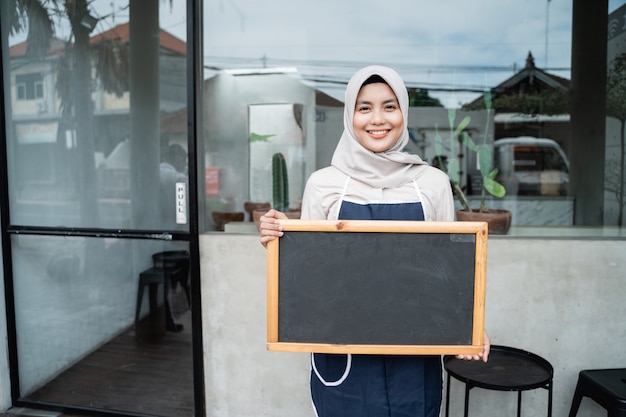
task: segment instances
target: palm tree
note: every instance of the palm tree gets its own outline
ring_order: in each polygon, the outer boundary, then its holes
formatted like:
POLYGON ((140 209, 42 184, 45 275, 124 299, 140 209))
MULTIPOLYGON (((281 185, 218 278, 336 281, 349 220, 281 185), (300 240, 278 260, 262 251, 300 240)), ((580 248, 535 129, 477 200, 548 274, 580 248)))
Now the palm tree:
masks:
MULTIPOLYGON (((132 51, 129 46, 121 41, 109 40, 102 41, 95 45, 90 44, 90 28, 84 25, 83 18, 92 16, 91 0, 10 0, 7 4, 9 13, 2 13, 4 19, 7 15, 12 34, 27 30, 28 55, 29 59, 39 59, 46 56, 55 29, 54 22, 61 18, 69 21, 71 33, 66 42, 65 53, 59 58, 56 88, 59 99, 63 123, 67 128, 76 131, 76 142, 80 158, 80 187, 78 191, 81 199, 81 224, 92 227, 98 226, 96 184, 96 173, 94 155, 93 106, 91 98, 92 88, 96 80, 92 74, 93 68, 99 85, 106 92, 120 96, 129 90, 131 82, 130 67, 131 54, 140 53, 142 48, 132 51)), ((151 0, 130 3, 131 26, 147 27, 145 21, 155 19, 158 29, 158 1, 168 1, 171 8, 174 0, 151 0), (148 20, 144 10, 156 10, 148 20)), ((146 92, 144 84, 141 88, 137 87, 130 95, 137 102, 154 103, 154 87, 148 89, 153 92, 149 100, 139 100, 146 92)), ((154 63, 146 64, 144 59, 139 58, 134 62, 145 71, 158 71, 154 63)), ((156 110, 150 114, 149 120, 142 119, 144 134, 146 129, 145 122, 158 125, 158 104, 156 110)), ((158 154, 150 155, 145 148, 139 154, 146 158, 148 154, 152 160, 158 160, 158 154)), ((131 131, 131 139, 143 140, 139 133, 131 131)), ((8 39, 3 37, 3 50, 8 50, 8 39)), ((131 115, 139 109, 131 100, 131 115)), ((138 177, 146 173, 132 171, 131 178, 138 177)), ((135 185, 136 191, 145 192, 145 187, 135 185)), ((152 140, 158 136, 158 126, 152 136, 152 140)), ((140 221, 145 215, 132 216, 140 221)), ((133 200, 140 206, 141 197, 133 200)), ((139 113, 145 114, 144 105, 139 113)))
MULTIPOLYGON (((31 57, 42 57, 46 54, 54 32, 54 24, 48 8, 45 7, 44 1, 40 0, 9 0, 6 7, 9 27, 8 35, 14 35, 36 26, 39 30, 29 30, 27 40, 28 49, 27 54, 31 57)), ((58 0, 48 0, 52 8, 58 8, 58 0)))
POLYGON ((96 175, 94 157, 93 118, 91 95, 92 78, 89 40, 91 30, 80 22, 82 18, 89 15, 89 4, 88 0, 9 0, 9 22, 10 33, 16 33, 27 30, 27 57, 32 60, 38 60, 46 57, 54 32, 54 16, 65 15, 70 22, 73 41, 67 40, 65 55, 59 60, 59 73, 57 79, 57 93, 60 99, 64 125, 75 130, 80 163, 79 169, 80 179, 78 194, 80 194, 81 226, 97 226, 98 214, 97 196, 95 187, 96 175), (69 60, 74 63, 70 70, 66 64, 69 60), (72 82, 63 82, 69 78, 72 82))

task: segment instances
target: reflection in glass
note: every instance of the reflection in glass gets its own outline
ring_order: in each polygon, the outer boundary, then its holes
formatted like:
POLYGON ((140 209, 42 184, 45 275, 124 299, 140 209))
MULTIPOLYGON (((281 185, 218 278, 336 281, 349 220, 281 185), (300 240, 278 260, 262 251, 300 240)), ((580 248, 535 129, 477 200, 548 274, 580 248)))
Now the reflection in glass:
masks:
POLYGON ((264 73, 253 70, 245 71, 222 72, 208 79, 204 82, 205 98, 206 160, 207 169, 216 173, 215 181, 206 187, 206 204, 208 217, 214 213, 245 212, 244 206, 245 202, 262 203, 271 202, 271 161, 273 153, 283 152, 287 160, 289 176, 291 205, 296 208, 304 188, 304 179, 310 174, 312 167, 309 162, 314 149, 307 139, 315 135, 315 90, 292 78, 281 71, 264 73))
POLYGON ((158 415, 191 415, 193 411, 193 394, 191 330, 189 303, 185 289, 190 275, 181 261, 188 260, 188 246, 183 244, 114 239, 72 238, 32 236, 14 236, 12 242, 14 265, 15 310, 19 359, 20 390, 23 398, 75 406, 85 406, 158 415), (151 297, 147 287, 142 298, 137 300, 141 274, 156 268, 164 268, 164 262, 171 262, 177 272, 169 277, 166 295, 163 283, 154 287, 157 292, 151 297), (162 375, 166 369, 175 369, 175 374, 167 377, 169 389, 177 394, 177 399, 164 404, 154 395, 155 389, 163 384, 162 375), (165 252, 178 256, 175 260, 153 259, 153 255, 165 252), (168 313, 172 315, 176 329, 168 320, 168 313), (139 321, 135 323, 136 308, 139 307, 139 321))
MULTIPOLYGON (((188 223, 177 223, 175 216, 160 217, 159 166, 170 145, 181 145, 186 152, 186 46, 183 33, 181 38, 159 27, 158 7, 163 6, 161 19, 173 19, 174 9, 157 2, 144 3, 135 13, 142 13, 131 26, 129 18, 129 5, 79 0, 57 8, 51 3, 43 2, 42 13, 37 15, 22 2, 7 2, 22 14, 8 14, 13 30, 8 38, 6 79, 11 88, 7 105, 9 166, 12 222, 16 224, 46 226, 188 230, 188 223), (129 41, 133 26, 140 33, 146 32, 155 42, 149 45, 136 38, 133 49, 129 41), (138 81, 131 73, 131 60, 143 81, 155 74, 153 85, 136 87, 138 81), (131 115, 140 115, 141 129, 131 130, 131 115), (145 109, 153 104, 157 110, 148 118, 145 109), (146 59, 146 51, 154 49, 154 60, 146 59)), ((184 7, 177 7, 175 15, 184 17, 184 7)), ((178 203, 168 200, 164 205, 173 208, 178 203)), ((176 188, 167 189, 168 195, 175 195, 176 188)))
MULTIPOLYGON (((302 195, 304 188, 304 157, 305 143, 304 130, 302 124, 302 104, 269 104, 267 105, 250 105, 249 110, 250 174, 250 199, 257 202, 272 201, 272 156, 276 153, 282 153, 286 159, 289 182, 289 195, 302 195)), ((292 201, 288 201, 289 207, 293 207, 292 201)))
MULTIPOLYGON (((546 2, 545 8, 518 2, 455 2, 424 7, 408 4, 384 9, 385 16, 393 25, 379 25, 380 5, 350 1, 338 5, 322 0, 304 16, 297 9, 285 8, 280 16, 252 2, 243 0, 227 4, 207 2, 205 10, 206 91, 213 96, 206 105, 207 158, 220 172, 219 194, 207 200, 208 210, 242 211, 245 201, 260 199, 255 182, 261 181, 251 169, 242 173, 251 157, 242 138, 232 138, 220 125, 227 124, 234 128, 248 122, 244 108, 290 102, 276 94, 271 81, 280 73, 286 80, 281 85, 285 88, 297 82, 315 91, 315 121, 306 140, 305 179, 311 171, 328 165, 342 128, 341 107, 346 82, 359 67, 374 64, 388 65, 399 71, 408 86, 412 108, 432 110, 431 117, 411 118, 411 150, 430 162, 437 156, 431 149, 435 121, 442 130, 449 129, 448 116, 460 122, 459 111, 487 111, 483 97, 487 91, 492 99, 490 126, 482 126, 481 131, 492 132, 486 143, 494 153, 497 141, 508 138, 548 139, 555 142, 553 153, 542 153, 537 175, 498 162, 500 167, 518 173, 509 176, 507 194, 503 198, 489 197, 490 207, 514 210, 513 226, 571 226, 595 221, 587 218, 575 220, 574 209, 577 200, 588 198, 588 188, 572 188, 572 170, 581 170, 580 160, 569 158, 582 145, 573 139, 570 114, 573 2, 546 2), (241 86, 236 78, 254 74, 257 86, 267 86, 266 92, 241 86), (215 85, 213 80, 227 75, 234 76, 229 89, 215 85), (323 25, 319 25, 318 13, 324 13, 323 25), (229 105, 236 96, 241 106, 229 105), (332 15, 322 12, 329 9, 337 10, 332 15), (238 185, 246 180, 248 187, 238 185)), ((621 225, 624 178, 615 179, 613 174, 607 181, 607 197, 593 203, 605 207, 605 225, 621 225)), ((464 191, 472 197, 481 198, 482 186, 475 178, 479 168, 471 153, 461 147, 460 154, 464 191)), ((611 1, 609 11, 614 21, 609 38, 609 60, 623 52, 623 2, 611 1)), ((617 140, 609 139, 607 143, 607 172, 618 172, 623 164, 614 158, 617 140)), ((624 126, 608 119, 609 132, 614 138, 624 126)), ((473 138, 478 132, 466 130, 473 138)), ((522 159, 510 158, 511 164, 522 159)), ((584 45, 573 45, 582 50, 584 45)))
POLYGON ((8 0, 0 2, 7 153, 10 223, 14 226, 31 226, 31 234, 12 234, 12 277, 15 316, 17 369, 21 401, 148 415, 187 416, 194 414, 189 279, 189 246, 187 242, 36 235, 33 228, 109 228, 122 235, 137 229, 188 231, 187 195, 178 187, 187 179, 186 69, 187 65, 185 35, 176 36, 160 25, 162 19, 174 20, 186 28, 184 1, 171 9, 168 2, 116 2, 81 0, 62 2, 8 0), (161 163, 180 174, 161 188, 161 163), (171 398, 153 395, 163 387, 165 373, 171 398), (173 147, 183 151, 178 153, 173 159, 167 151, 173 147), (141 120, 140 129, 132 129, 133 121, 141 120), (161 207, 173 210, 161 218, 161 207), (143 41, 136 33, 144 34, 150 41, 143 41))

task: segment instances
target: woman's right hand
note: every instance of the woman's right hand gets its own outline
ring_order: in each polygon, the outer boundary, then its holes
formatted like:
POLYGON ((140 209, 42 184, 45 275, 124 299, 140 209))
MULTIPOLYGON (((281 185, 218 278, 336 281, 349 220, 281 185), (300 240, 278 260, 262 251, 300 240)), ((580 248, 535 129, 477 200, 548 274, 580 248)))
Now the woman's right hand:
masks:
POLYGON ((267 248, 267 243, 272 240, 283 235, 282 227, 279 223, 279 220, 283 220, 288 218, 287 215, 281 212, 274 209, 270 209, 269 211, 260 217, 260 241, 263 246, 267 248))

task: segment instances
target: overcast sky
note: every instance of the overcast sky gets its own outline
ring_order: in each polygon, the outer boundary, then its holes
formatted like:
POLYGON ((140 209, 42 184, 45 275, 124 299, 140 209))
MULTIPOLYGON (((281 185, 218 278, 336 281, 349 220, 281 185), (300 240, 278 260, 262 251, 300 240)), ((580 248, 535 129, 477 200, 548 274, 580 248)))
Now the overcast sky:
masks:
MULTIPOLYGON (((302 73, 316 78, 337 76, 346 79, 359 67, 370 64, 386 64, 398 70, 409 85, 438 89, 455 88, 482 90, 498 84, 523 67, 529 51, 534 55, 536 66, 565 77, 570 77, 572 0, 483 0, 479 1, 457 0, 368 0, 350 1, 320 0, 309 2, 289 0, 274 0, 268 8, 267 3, 254 0, 219 0, 205 5, 205 59, 208 64, 224 64, 250 66, 262 65, 264 56, 266 65, 297 65, 302 73)), ((480 93, 439 93, 434 90, 432 94, 452 105, 468 101, 480 93)), ((624 4, 626 0, 610 1, 610 12, 624 4)), ((333 87, 339 97, 343 94, 343 84, 333 87)))
MULTIPOLYGON (((453 93, 436 91, 450 88, 483 90, 502 82, 524 66, 528 53, 532 52, 537 66, 560 76, 570 78, 572 0, 483 0, 479 1, 457 0, 362 0, 354 1, 318 0, 314 2, 298 0, 274 0, 268 3, 255 0, 219 0, 204 3, 205 61, 207 65, 222 67, 295 66, 306 78, 347 80, 353 72, 364 65, 383 64, 395 67, 410 86, 432 88, 432 95, 439 97, 449 106, 468 101, 480 93, 458 91, 453 93)), ((161 13, 162 27, 179 36, 184 36, 184 17, 179 16, 175 1, 174 9, 164 4, 161 13)), ((342 99, 344 84, 317 83, 331 94, 342 99)), ((626 0, 610 0, 609 13, 622 6, 626 0)))
MULTIPOLYGON (((396 68, 409 86, 432 88, 432 95, 439 97, 448 105, 458 105, 480 94, 461 90, 481 90, 499 84, 524 66, 529 50, 534 55, 536 67, 570 78, 572 0, 437 0, 341 0, 273 0, 269 2, 254 0, 211 0, 204 3, 205 65, 218 68, 297 67, 304 78, 332 81, 314 84, 340 99, 345 85, 333 81, 345 82, 356 69, 368 64, 383 64, 396 68), (448 89, 459 89, 455 92, 442 92, 448 89)), ((168 0, 162 0, 160 13, 161 27, 183 40, 186 36, 185 3, 181 0, 173 0, 173 8, 168 0)), ((127 0, 94 0, 95 15, 108 17, 100 22, 95 32, 106 30, 128 20, 127 0)), ((626 0, 609 0, 609 13, 625 4, 626 0)))

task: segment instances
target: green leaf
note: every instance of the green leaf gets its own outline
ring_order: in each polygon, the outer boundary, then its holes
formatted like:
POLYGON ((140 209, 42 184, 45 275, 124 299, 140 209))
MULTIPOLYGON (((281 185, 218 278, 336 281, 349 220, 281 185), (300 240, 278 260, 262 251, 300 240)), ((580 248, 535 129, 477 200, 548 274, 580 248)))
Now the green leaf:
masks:
POLYGON ((448 175, 451 181, 455 184, 459 184, 460 182, 460 167, 459 160, 455 158, 453 158, 448 160, 448 175))
POLYGON ((487 88, 484 92, 484 99, 485 107, 487 111, 491 110, 492 106, 492 102, 491 91, 488 89, 487 88))
POLYGON ((448 111, 448 120, 450 129, 452 129, 454 125, 454 121, 456 117, 456 109, 454 108, 449 108, 448 111))
POLYGON ((454 131, 454 134, 455 136, 459 134, 468 126, 471 121, 471 117, 469 116, 467 116, 463 118, 457 127, 454 131))
POLYGON ((464 145, 472 151, 477 153, 479 152, 479 148, 478 147, 467 132, 466 133, 465 131, 461 133, 461 141, 463 145, 464 145))
POLYGON ((492 179, 488 177, 483 177, 483 186, 485 190, 494 196, 500 198, 504 197, 506 193, 504 186, 492 179))
POLYGON ((253 132, 251 132, 249 138, 249 142, 267 142, 267 139, 271 137, 276 136, 276 134, 261 135, 253 132))
POLYGON ((485 144, 478 145, 478 152, 477 150, 479 161, 479 166, 481 174, 484 178, 488 176, 491 170, 492 162, 492 155, 491 150, 489 146, 485 144))
POLYGON ((441 155, 443 151, 443 140, 438 130, 438 124, 435 124, 435 130, 434 143, 436 155, 441 155))

